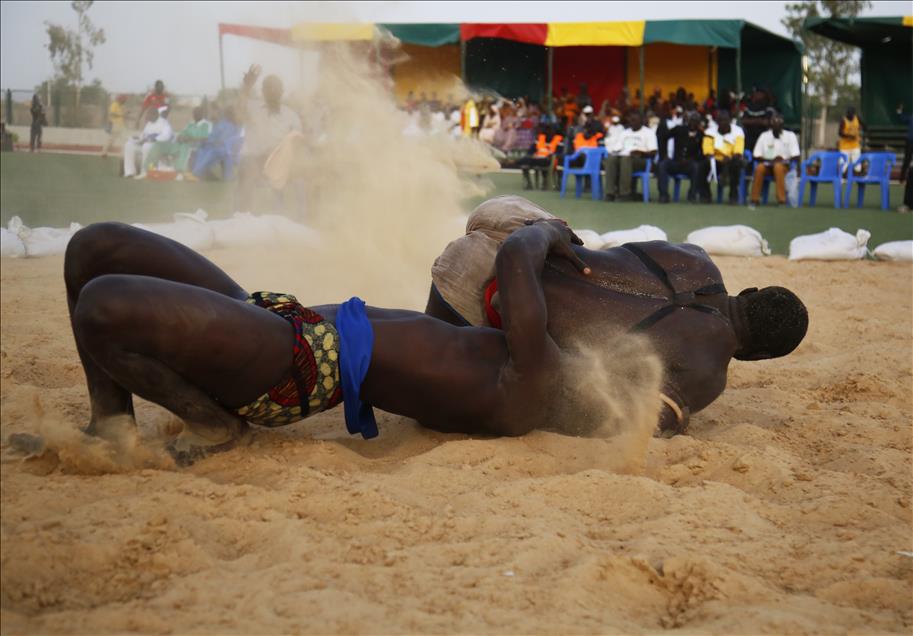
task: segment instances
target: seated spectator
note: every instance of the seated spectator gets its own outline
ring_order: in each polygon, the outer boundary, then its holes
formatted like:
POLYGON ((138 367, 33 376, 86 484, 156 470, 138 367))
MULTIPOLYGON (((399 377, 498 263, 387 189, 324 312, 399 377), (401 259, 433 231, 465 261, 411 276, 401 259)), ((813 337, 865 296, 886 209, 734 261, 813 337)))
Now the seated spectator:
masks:
POLYGON ((711 158, 715 160, 717 176, 721 185, 729 184, 729 204, 736 204, 738 200, 738 189, 742 170, 744 169, 744 158, 745 140, 744 131, 738 126, 731 123, 729 111, 721 109, 717 114, 716 127, 706 131, 704 141, 705 164, 703 174, 709 173, 711 158))
POLYGON ((800 150, 797 136, 792 132, 783 128, 783 118, 775 112, 770 119, 770 128, 759 136, 753 151, 754 158, 757 163, 753 176, 749 207, 753 209, 759 204, 764 178, 769 174, 773 174, 776 186, 777 201, 778 205, 784 205, 786 201, 786 175, 789 170, 790 162, 799 158, 800 150))
POLYGON ((499 127, 495 132, 492 145, 505 152, 512 148, 516 137, 516 130, 520 121, 516 114, 515 107, 509 102, 505 102, 501 108, 499 114, 499 127))
POLYGON ((604 141, 604 145, 608 154, 613 155, 619 154, 621 147, 621 137, 625 127, 621 122, 619 116, 613 115, 608 120, 608 124, 606 127, 606 135, 604 141))
POLYGON ((703 202, 710 202, 709 188, 706 179, 706 175, 703 171, 704 165, 703 140, 704 134, 700 127, 702 119, 698 113, 693 112, 689 115, 687 126, 683 125, 677 126, 670 131, 670 137, 674 142, 674 154, 659 162, 658 177, 658 186, 660 194, 660 203, 668 203, 670 199, 668 188, 669 180, 672 175, 688 175, 690 182, 687 200, 692 203, 699 199, 703 202))
MULTIPOLYGON (((549 168, 563 139, 562 135, 558 134, 551 125, 540 125, 535 143, 530 149, 529 154, 518 161, 518 165, 523 169, 524 190, 533 190, 533 185, 529 174, 531 168, 549 168)), ((548 175, 551 170, 546 170, 541 186, 544 191, 548 186, 548 175)), ((537 182, 539 172, 537 170, 537 182)))
POLYGON ((563 105, 564 126, 566 130, 577 125, 579 116, 581 112, 581 108, 577 102, 574 95, 567 93, 563 105))
POLYGON ((240 97, 241 117, 245 132, 240 156, 239 169, 238 203, 240 211, 252 211, 254 188, 262 173, 265 162, 269 155, 290 132, 301 130, 301 122, 299 116, 281 102, 284 88, 280 78, 272 74, 264 78, 261 89, 262 99, 253 98, 251 93, 261 70, 259 66, 253 64, 244 77, 240 97))
POLYGON ((600 141, 605 135, 605 131, 601 122, 594 116, 594 112, 592 106, 585 106, 582 112, 583 124, 574 129, 573 144, 573 149, 575 152, 580 149, 586 147, 597 147, 600 141))
POLYGON ((231 106, 225 106, 206 140, 202 142, 196 154, 193 158, 193 174, 186 177, 192 180, 206 177, 210 175, 214 166, 222 165, 222 178, 228 180, 237 161, 243 137, 243 133, 238 123, 235 111, 231 106))
POLYGON ((675 142, 671 135, 671 131, 675 128, 684 124, 683 113, 683 107, 668 103, 665 110, 661 115, 656 132, 658 144, 659 159, 661 161, 674 155, 674 148, 675 142))
POLYGON ((211 123, 203 117, 204 109, 199 106, 193 109, 193 120, 177 135, 176 139, 165 141, 156 141, 149 154, 144 167, 146 170, 155 165, 162 159, 168 157, 173 157, 175 171, 179 173, 179 177, 188 171, 189 160, 192 151, 199 147, 201 143, 207 139, 211 131, 211 123))
POLYGON ((124 177, 142 179, 146 178, 146 168, 148 156, 155 142, 170 141, 174 135, 167 118, 163 116, 167 108, 163 106, 159 110, 147 110, 147 122, 140 137, 132 137, 125 142, 123 151, 124 167, 124 177), (138 150, 140 155, 140 174, 136 175, 137 157, 138 150))
POLYGON ((170 105, 170 97, 165 91, 163 80, 156 80, 153 91, 146 95, 142 103, 141 109, 136 121, 137 128, 144 119, 144 116, 151 110, 159 110, 170 105))
POLYGON ((774 112, 767 94, 762 88, 754 87, 749 101, 745 106, 741 119, 741 125, 745 132, 747 147, 753 148, 761 134, 770 127, 771 119, 774 112))
POLYGON ((525 109, 525 114, 521 116, 516 129, 516 133, 514 141, 511 147, 506 150, 510 151, 517 150, 526 151, 535 144, 536 129, 539 118, 539 113, 538 106, 531 102, 525 109))
POLYGON ((611 153, 605 160, 605 184, 606 200, 632 200, 632 175, 645 169, 647 159, 652 158, 657 150, 657 142, 655 133, 643 124, 641 114, 635 110, 628 115, 628 127, 623 129, 620 135, 613 137, 616 141, 613 147, 606 149, 611 153))

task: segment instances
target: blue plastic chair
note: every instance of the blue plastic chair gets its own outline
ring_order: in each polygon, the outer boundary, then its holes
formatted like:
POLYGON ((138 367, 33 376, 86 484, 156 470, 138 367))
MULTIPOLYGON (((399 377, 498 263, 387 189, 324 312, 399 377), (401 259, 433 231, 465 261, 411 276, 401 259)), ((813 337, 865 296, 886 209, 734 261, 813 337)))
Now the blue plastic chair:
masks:
MULTIPOLYGON (((746 198, 746 182, 745 165, 753 165, 752 160, 752 154, 750 150, 745 150, 743 155, 744 159, 743 167, 740 173, 738 189, 738 205, 744 205, 746 198)), ((717 195, 716 200, 717 204, 721 204, 723 197, 723 185, 719 178, 719 174, 717 172, 717 195)))
POLYGON ((580 198, 582 194, 583 180, 586 176, 590 176, 592 185, 592 199, 597 200, 602 200, 602 187, 600 173, 603 157, 607 154, 605 148, 601 146, 597 147, 582 148, 571 155, 565 156, 564 161, 560 197, 565 197, 567 181, 570 175, 575 175, 575 184, 576 198, 580 198), (571 168, 570 163, 581 156, 585 157, 584 165, 579 168, 571 168))
POLYGON ((842 176, 845 166, 849 161, 846 154, 838 151, 827 151, 813 154, 801 164, 799 191, 799 205, 803 205, 806 182, 811 185, 809 203, 810 207, 815 205, 818 183, 832 183, 834 190, 834 208, 842 208, 842 176), (809 175, 806 169, 816 161, 820 162, 819 175, 809 175))
POLYGON ((643 193, 642 194, 643 202, 645 203, 649 202, 649 180, 651 175, 652 159, 647 158, 644 170, 639 172, 633 172, 632 177, 641 179, 643 193))
POLYGON ((680 197, 680 193, 681 183, 685 178, 691 178, 685 174, 671 174, 670 177, 674 180, 673 193, 673 201, 678 202, 680 197))
POLYGON ((889 206, 889 181, 893 165, 896 161, 896 156, 892 153, 882 152, 862 153, 859 158, 849 166, 844 203, 844 207, 849 207, 851 190, 854 183, 857 184, 857 208, 861 207, 864 202, 865 184, 879 184, 881 188, 881 209, 886 210, 889 206), (853 170, 865 161, 869 162, 867 175, 856 175, 853 170))
MULTIPOLYGON (((772 172, 765 175, 762 186, 761 201, 763 205, 766 205, 768 201, 770 184, 774 179, 772 172)), ((753 179, 754 170, 759 162, 757 159, 751 162, 751 174, 753 179)), ((794 159, 790 161, 789 170, 792 170, 797 167, 798 161, 794 159)), ((746 197, 747 195, 747 188, 746 190, 746 197)), ((749 157, 751 155, 747 153, 749 157)), ((800 204, 801 202, 801 196, 800 198, 800 204)))

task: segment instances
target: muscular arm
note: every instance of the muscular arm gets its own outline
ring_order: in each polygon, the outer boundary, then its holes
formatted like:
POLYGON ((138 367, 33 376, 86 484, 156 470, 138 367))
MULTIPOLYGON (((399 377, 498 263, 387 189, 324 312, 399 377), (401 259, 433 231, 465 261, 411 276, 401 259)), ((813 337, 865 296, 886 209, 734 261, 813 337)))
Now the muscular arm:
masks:
POLYGON ((535 426, 535 413, 524 411, 536 408, 544 387, 539 386, 548 374, 543 371, 554 368, 560 350, 547 332, 547 309, 541 281, 541 273, 547 256, 551 253, 569 258, 585 275, 590 271, 571 249, 571 241, 580 241, 560 220, 536 223, 520 229, 509 236, 498 251, 495 264, 501 303, 501 312, 504 332, 510 357, 503 381, 512 385, 512 397, 508 406, 511 416, 503 425, 500 434, 521 435, 535 426))

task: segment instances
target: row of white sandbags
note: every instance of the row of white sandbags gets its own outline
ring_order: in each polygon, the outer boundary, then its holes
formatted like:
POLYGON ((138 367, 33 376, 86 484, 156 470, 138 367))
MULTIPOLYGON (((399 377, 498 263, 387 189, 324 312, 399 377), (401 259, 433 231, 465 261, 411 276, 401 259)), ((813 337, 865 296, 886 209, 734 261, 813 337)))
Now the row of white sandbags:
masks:
MULTIPOLYGON (((859 229, 855 236, 834 227, 824 232, 796 237, 790 243, 789 260, 856 260, 864 258, 868 252, 867 242, 871 235, 867 230, 859 229)), ((746 225, 714 226, 696 230, 687 235, 686 242, 700 246, 710 254, 724 256, 765 256, 771 253, 768 243, 758 231, 746 225)), ((667 234, 656 226, 642 225, 637 228, 609 232, 602 234, 586 229, 575 231, 588 249, 606 249, 630 242, 657 240, 667 240, 667 234)), ((892 241, 878 246, 872 254, 880 260, 913 261, 913 241, 892 241)))
MULTIPOLYGON (((258 216, 248 213, 235 213, 232 218, 223 220, 207 220, 207 213, 201 209, 194 213, 176 213, 172 223, 133 224, 138 227, 172 239, 193 249, 200 250, 218 247, 238 247, 262 245, 314 245, 317 240, 317 232, 280 215, 266 215, 258 216)), ((0 257, 36 257, 63 253, 72 235, 83 226, 73 222, 68 229, 44 227, 30 228, 24 225, 19 217, 13 217, 6 228, 0 228, 1 234, 0 257)))

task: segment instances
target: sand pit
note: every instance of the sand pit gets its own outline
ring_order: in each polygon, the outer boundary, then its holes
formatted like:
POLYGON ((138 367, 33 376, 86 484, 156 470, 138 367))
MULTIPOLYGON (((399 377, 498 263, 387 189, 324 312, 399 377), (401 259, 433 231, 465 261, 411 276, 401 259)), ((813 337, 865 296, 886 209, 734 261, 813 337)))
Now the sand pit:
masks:
MULTIPOLYGON (((83 379, 66 318, 60 256, 2 263, 2 615, 2 633, 543 633, 654 632, 669 628, 718 633, 909 633, 913 627, 913 559, 897 552, 913 550, 911 522, 911 290, 911 266, 886 263, 791 263, 782 258, 718 260, 730 289, 781 283, 796 289, 811 309, 810 335, 794 355, 779 361, 732 364, 729 388, 720 400, 694 418, 690 436, 650 440, 644 453, 616 463, 613 440, 587 440, 538 432, 519 439, 475 439, 429 432, 402 418, 380 415, 381 438, 366 442, 346 435, 340 408, 282 430, 258 430, 251 445, 178 471, 155 453, 107 456, 104 448, 82 450, 70 439, 89 414, 83 379), (24 462, 5 442, 12 432, 50 433, 60 451, 24 462)), ((256 268, 238 251, 217 251, 207 254, 248 288, 296 292, 304 302, 335 301, 356 292, 375 304, 422 306, 428 269, 403 277, 372 270, 327 277, 328 263, 281 271, 282 255, 263 252, 256 268)), ((137 408, 144 436, 175 426, 171 415, 142 401, 137 408)))

